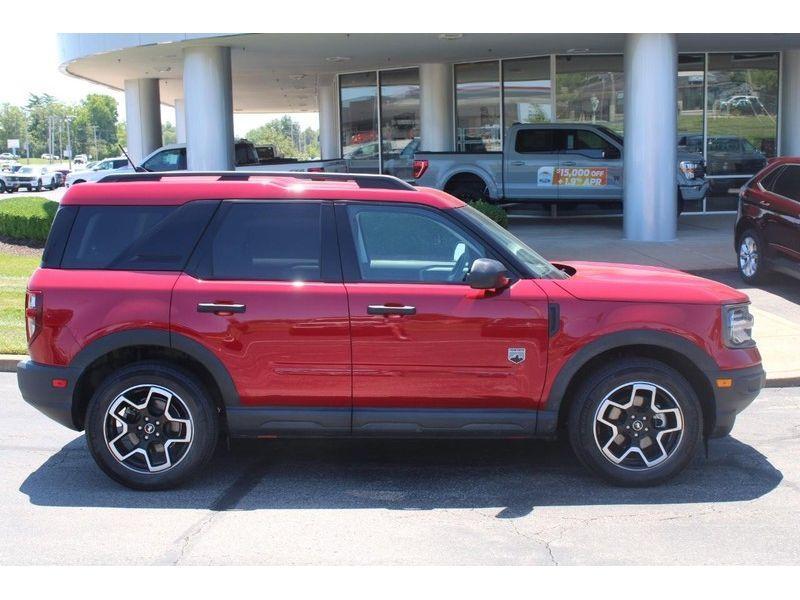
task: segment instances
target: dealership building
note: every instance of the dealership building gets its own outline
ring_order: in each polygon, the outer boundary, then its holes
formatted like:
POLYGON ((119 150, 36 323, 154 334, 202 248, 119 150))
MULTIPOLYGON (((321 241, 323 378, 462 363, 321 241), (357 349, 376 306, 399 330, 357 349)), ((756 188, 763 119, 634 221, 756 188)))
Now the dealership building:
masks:
POLYGON ((186 142, 189 170, 227 170, 233 168, 233 114, 319 112, 321 158, 346 158, 352 171, 409 175, 414 150, 488 152, 501 150, 507 130, 513 123, 574 122, 603 124, 624 136, 624 229, 627 238, 658 241, 675 238, 676 169, 678 148, 703 156, 710 185, 707 196, 684 207, 688 212, 734 211, 737 189, 772 156, 800 154, 800 34, 481 34, 477 33, 341 34, 60 34, 61 69, 68 74, 124 91, 129 153, 137 161, 161 145, 160 104, 174 106, 178 140, 186 142))

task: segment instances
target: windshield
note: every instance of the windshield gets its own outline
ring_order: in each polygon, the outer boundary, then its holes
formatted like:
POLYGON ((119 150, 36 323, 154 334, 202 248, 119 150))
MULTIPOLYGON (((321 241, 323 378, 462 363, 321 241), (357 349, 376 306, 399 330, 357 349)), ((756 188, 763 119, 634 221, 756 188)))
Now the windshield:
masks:
POLYGON ((554 266, 507 230, 479 211, 468 205, 457 209, 472 223, 476 225, 493 241, 499 246, 503 247, 507 252, 513 255, 527 267, 533 277, 544 279, 567 279, 568 275, 554 266))
POLYGON ((34 173, 34 168, 32 167, 23 167, 19 169, 19 173, 30 174, 34 173))

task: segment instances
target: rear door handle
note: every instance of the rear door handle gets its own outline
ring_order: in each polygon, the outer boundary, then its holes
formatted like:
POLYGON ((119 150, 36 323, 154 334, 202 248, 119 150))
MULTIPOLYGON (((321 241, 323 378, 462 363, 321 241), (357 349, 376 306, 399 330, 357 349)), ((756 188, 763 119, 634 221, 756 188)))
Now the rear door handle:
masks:
POLYGON ((509 163, 513 166, 523 166, 526 164, 525 161, 519 160, 514 160, 509 163))
POLYGON ((416 314, 416 307, 412 306, 399 306, 377 305, 369 305, 366 312, 370 315, 412 315, 416 314))
POLYGON ((214 303, 199 303, 197 306, 197 311, 203 313, 242 313, 246 311, 246 305, 242 304, 214 303))
POLYGON ((576 162, 572 161, 567 161, 559 163, 563 166, 575 166, 576 164, 576 162))

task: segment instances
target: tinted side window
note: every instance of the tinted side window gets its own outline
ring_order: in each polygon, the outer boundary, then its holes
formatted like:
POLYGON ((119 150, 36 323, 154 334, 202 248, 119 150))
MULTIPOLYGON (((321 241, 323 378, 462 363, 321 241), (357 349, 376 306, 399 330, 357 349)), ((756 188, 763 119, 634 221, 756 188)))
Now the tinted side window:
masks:
POLYGON ((569 152, 584 154, 593 158, 620 158, 619 150, 609 142, 594 132, 582 129, 567 131, 565 136, 566 150, 569 152))
POLYGON ((800 165, 787 165, 777 178, 772 189, 773 192, 790 199, 800 201, 800 165))
POLYGON ((768 191, 772 191, 775 182, 780 174, 784 169, 783 165, 773 170, 760 180, 760 184, 764 189, 768 191))
POLYGON ((187 170, 186 153, 185 148, 181 148, 162 151, 151 158, 143 165, 147 170, 157 172, 183 170, 187 170))
POLYGON ((461 283, 474 259, 488 256, 485 246, 452 222, 433 211, 409 206, 370 206, 348 205, 347 213, 354 239, 356 259, 362 281, 450 283, 461 283))
POLYGON ((516 152, 521 153, 554 153, 559 151, 556 141, 556 134, 554 130, 542 129, 522 129, 517 132, 515 147, 516 152))
POLYGON ((175 271, 183 269, 189 256, 219 203, 215 201, 189 202, 181 207, 166 206, 80 206, 68 239, 61 264, 62 269, 98 269, 175 271))
POLYGON ((227 204, 216 223, 213 231, 209 231, 198 267, 198 274, 201 278, 231 280, 316 281, 322 280, 322 213, 320 203, 292 202, 232 202, 227 204))

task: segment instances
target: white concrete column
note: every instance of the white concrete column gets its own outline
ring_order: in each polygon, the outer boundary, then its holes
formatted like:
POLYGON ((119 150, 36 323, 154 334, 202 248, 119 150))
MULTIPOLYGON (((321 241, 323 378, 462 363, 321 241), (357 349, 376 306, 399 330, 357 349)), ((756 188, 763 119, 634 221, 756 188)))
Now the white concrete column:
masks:
POLYGON ((782 59, 782 68, 780 85, 782 98, 780 120, 781 126, 781 155, 788 156, 800 156, 800 48, 784 51, 782 59))
POLYGON ((420 65, 419 71, 420 83, 420 128, 421 150, 428 151, 452 151, 454 147, 453 118, 453 74, 452 65, 443 63, 428 63, 420 65))
POLYGON ((127 141, 127 152, 137 166, 141 164, 143 158, 162 145, 162 136, 160 106, 159 80, 154 78, 124 80, 127 141))
POLYGON ((624 97, 624 163, 623 186, 624 235, 626 239, 638 241, 666 241, 675 239, 677 230, 677 184, 676 180, 677 150, 677 44, 675 34, 626 34, 624 55, 625 86, 624 97))
POLYGON ((324 78, 318 82, 319 137, 321 157, 324 160, 340 158, 339 112, 338 91, 333 78, 324 78))
POLYGON ((229 47, 209 46, 188 47, 184 51, 183 88, 184 92, 188 170, 203 171, 233 170, 234 166, 234 146, 231 65, 231 53, 229 47))
POLYGON ((185 104, 183 98, 175 98, 175 113, 176 141, 179 143, 186 143, 186 131, 185 108, 185 104))

